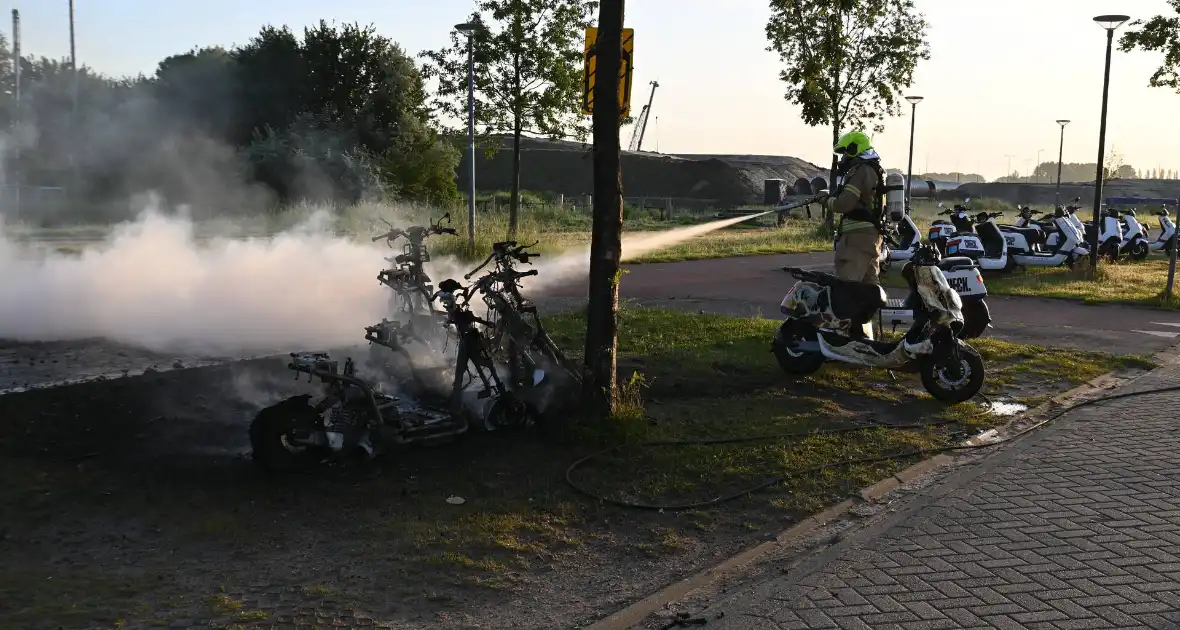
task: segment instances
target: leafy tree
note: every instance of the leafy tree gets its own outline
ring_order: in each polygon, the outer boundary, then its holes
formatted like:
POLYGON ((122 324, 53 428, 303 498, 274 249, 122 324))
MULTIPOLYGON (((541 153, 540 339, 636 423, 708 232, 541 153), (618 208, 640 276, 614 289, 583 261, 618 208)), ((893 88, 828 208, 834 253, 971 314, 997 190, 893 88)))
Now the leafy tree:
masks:
POLYGON ((1180 0, 1167 0, 1175 15, 1169 16, 1160 15, 1147 20, 1136 20, 1131 23, 1131 28, 1120 38, 1120 50, 1129 51, 1136 49, 1147 51, 1164 52, 1163 62, 1150 79, 1150 85, 1154 87, 1170 87, 1180 92, 1180 0))
POLYGON ((251 134, 250 160, 258 177, 279 190, 284 198, 293 194, 322 197, 329 192, 324 181, 335 182, 346 199, 356 200, 365 188, 371 193, 406 195, 438 203, 457 197, 453 179, 458 153, 444 146, 431 124, 422 77, 409 56, 397 45, 368 27, 349 25, 337 27, 322 20, 316 26, 305 29, 301 42, 290 30, 267 27, 246 47, 235 52, 249 110, 247 127, 251 134), (439 170, 450 171, 450 182, 437 177, 439 170))
POLYGON ((465 127, 467 119, 468 36, 474 65, 475 125, 482 144, 492 152, 500 146, 496 134, 511 134, 513 149, 513 168, 509 222, 509 236, 515 235, 518 220, 521 160, 521 137, 526 134, 555 138, 570 137, 583 141, 590 127, 581 112, 584 29, 597 6, 595 0, 481 0, 467 22, 480 26, 469 35, 452 30, 450 46, 420 54, 426 61, 424 75, 439 82, 434 101, 437 110, 455 121, 455 127, 465 127))
MULTIPOLYGON (((803 120, 810 126, 830 125, 834 146, 842 132, 866 126, 879 133, 886 117, 900 114, 901 90, 910 85, 918 61, 930 58, 926 40, 927 22, 911 0, 770 0, 771 16, 765 30, 769 43, 767 50, 777 53, 785 67, 779 77, 788 87, 784 98, 801 107, 803 120)), ((835 181, 836 160, 833 156, 830 178, 835 181)))

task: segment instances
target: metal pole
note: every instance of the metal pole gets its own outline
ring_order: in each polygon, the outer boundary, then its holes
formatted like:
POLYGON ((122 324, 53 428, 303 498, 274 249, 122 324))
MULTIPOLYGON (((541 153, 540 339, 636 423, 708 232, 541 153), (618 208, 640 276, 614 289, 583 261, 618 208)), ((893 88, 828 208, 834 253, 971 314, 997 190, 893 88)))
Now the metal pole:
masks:
POLYGON ((468 177, 468 245, 470 253, 475 251, 475 145, 474 122, 475 109, 474 104, 474 79, 473 56, 473 44, 472 40, 473 34, 469 33, 468 38, 468 157, 470 163, 468 177))
POLYGON ((75 0, 69 0, 69 25, 70 53, 72 73, 72 93, 71 130, 73 137, 70 150, 71 173, 72 177, 70 189, 67 194, 67 198, 78 193, 78 173, 76 149, 80 144, 78 133, 78 112, 79 76, 77 62, 75 40, 75 0))
POLYGON ((1165 300, 1172 300, 1177 260, 1177 249, 1180 244, 1178 240, 1178 233, 1174 233, 1170 240, 1169 265, 1168 276, 1165 291, 1165 300))
POLYGON ((1063 149, 1064 128, 1067 123, 1061 124, 1059 123, 1061 127, 1059 150, 1059 156, 1057 174, 1057 180, 1055 194, 1055 206, 1059 205, 1060 190, 1062 169, 1063 149))
POLYGON ((912 193, 912 171, 914 148, 914 143, 916 124, 916 110, 917 102, 912 102, 911 124, 911 131, 909 147, 909 156, 907 170, 906 183, 905 206, 904 210, 908 213, 911 191, 912 193))
MULTIPOLYGON (((15 111, 13 119, 13 125, 14 135, 19 134, 22 119, 21 94, 21 55, 20 22, 19 11, 13 8, 12 13, 13 45, 14 82, 14 99, 15 111)), ((20 146, 21 138, 17 136, 14 151, 13 183, 14 191, 14 210, 16 218, 21 216, 21 183, 20 178, 21 156, 20 146)))
POLYGON ((1037 153, 1036 163, 1032 174, 1033 176, 1034 183, 1039 183, 1039 168, 1041 165, 1041 155, 1044 150, 1040 148, 1037 153))
POLYGON ((1100 122, 1100 129, 1093 211, 1093 231, 1091 242, 1090 269, 1093 273, 1092 278, 1097 279, 1096 273, 1098 254, 1098 237, 1100 229, 1100 219, 1101 199, 1104 175, 1104 146, 1105 142, 1110 72, 1113 38, 1113 29, 1108 29, 1102 102, 1100 122))

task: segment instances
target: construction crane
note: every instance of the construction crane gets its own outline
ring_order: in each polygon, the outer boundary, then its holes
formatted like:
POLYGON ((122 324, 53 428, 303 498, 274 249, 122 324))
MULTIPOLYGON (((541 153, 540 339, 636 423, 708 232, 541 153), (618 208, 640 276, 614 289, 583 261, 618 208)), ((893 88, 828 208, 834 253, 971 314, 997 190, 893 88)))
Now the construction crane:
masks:
POLYGON ((649 83, 652 87, 649 97, 649 102, 643 106, 640 115, 635 124, 629 146, 629 151, 639 151, 642 143, 654 96, 655 89, 659 86, 658 82, 653 80, 649 83))

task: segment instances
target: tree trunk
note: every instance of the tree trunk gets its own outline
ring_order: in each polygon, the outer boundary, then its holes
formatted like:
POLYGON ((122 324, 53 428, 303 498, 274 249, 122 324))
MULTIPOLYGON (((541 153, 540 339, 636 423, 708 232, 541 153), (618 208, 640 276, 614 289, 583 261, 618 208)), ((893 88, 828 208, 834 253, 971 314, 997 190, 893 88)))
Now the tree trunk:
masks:
POLYGON ((513 146, 511 194, 507 240, 514 240, 516 236, 520 198, 521 152, 521 123, 518 116, 514 125, 513 146))
MULTIPOLYGON (((513 62, 514 66, 513 117, 514 121, 513 138, 513 157, 510 210, 507 240, 514 240, 517 232, 520 195, 521 150, 522 119, 523 115, 521 104, 521 78, 520 55, 519 50, 514 53, 513 62)), ((523 35, 519 32, 520 13, 518 7, 516 15, 516 28, 514 32, 517 39, 523 35)), ((517 44, 524 45, 518 39, 517 44)))
MULTIPOLYGON (((838 164, 838 158, 833 151, 830 168, 828 187, 829 191, 834 193, 837 185, 836 181, 838 164)), ((834 216, 831 210, 825 204, 823 213, 824 221, 824 226, 828 231, 833 231, 835 223, 834 216)), ((840 131, 838 123, 834 123, 832 129, 832 147, 834 148, 839 140, 840 131)))
POLYGON ((602 0, 600 4, 598 39, 596 43, 596 82, 594 96, 593 130, 594 144, 594 198, 585 355, 584 399, 608 414, 614 410, 616 387, 617 320, 623 215, 620 158, 620 104, 618 100, 618 74, 621 64, 624 0, 602 0))

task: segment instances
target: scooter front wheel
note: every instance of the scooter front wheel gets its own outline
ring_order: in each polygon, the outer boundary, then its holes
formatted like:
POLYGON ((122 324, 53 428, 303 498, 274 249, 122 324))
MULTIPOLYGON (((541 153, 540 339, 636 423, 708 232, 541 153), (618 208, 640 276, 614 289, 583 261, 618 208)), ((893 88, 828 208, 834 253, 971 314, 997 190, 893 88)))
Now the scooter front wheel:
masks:
POLYGON ((920 363, 919 369, 922 383, 926 390, 937 400, 951 404, 958 404, 969 400, 978 394, 984 383, 986 375, 984 361, 976 350, 962 340, 955 340, 958 345, 956 352, 948 352, 944 356, 930 357, 920 363))
POLYGON ((320 416, 307 401, 309 397, 301 395, 290 398, 260 411, 249 427, 249 434, 252 450, 252 459, 260 468, 273 473, 291 472, 309 467, 321 462, 325 455, 324 449, 299 443, 298 436, 322 430, 320 416))
POLYGON ((825 361, 825 357, 820 354, 790 348, 790 345, 801 341, 818 341, 817 332, 814 327, 796 320, 786 320, 780 327, 772 344, 772 350, 781 368, 789 374, 803 375, 813 373, 820 369, 825 361))

